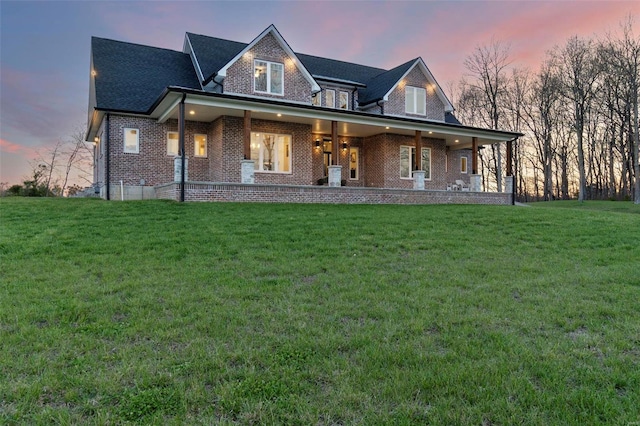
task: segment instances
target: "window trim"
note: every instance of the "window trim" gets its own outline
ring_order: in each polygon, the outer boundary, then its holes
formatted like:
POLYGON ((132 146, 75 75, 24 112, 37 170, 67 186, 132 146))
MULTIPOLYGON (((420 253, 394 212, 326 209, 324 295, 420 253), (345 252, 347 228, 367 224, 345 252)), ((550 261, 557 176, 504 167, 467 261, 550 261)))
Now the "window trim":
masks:
MULTIPOLYGON (((416 147, 409 145, 400 145, 400 151, 403 148, 409 148, 409 172, 410 176, 406 177, 402 176, 402 157, 400 152, 400 169, 399 171, 400 175, 400 179, 407 180, 413 180, 413 172, 415 168, 415 154, 416 147)), ((421 154, 425 150, 429 152, 429 176, 426 175, 426 170, 424 170, 424 166, 422 163, 422 170, 425 171, 425 181, 432 181, 432 172, 431 174, 432 166, 432 151, 431 147, 421 147, 421 154)))
POLYGON ((467 156, 461 156, 460 159, 460 173, 463 174, 468 174, 468 160, 467 156), (464 162, 464 166, 463 168, 463 164, 464 162))
POLYGON ((360 151, 359 147, 350 147, 349 150, 349 180, 353 180, 355 181, 359 180, 359 176, 360 156, 360 151), (355 177, 351 177, 351 162, 352 164, 351 158, 352 160, 354 153, 355 155, 355 160, 356 158, 355 165, 355 177))
POLYGON ((426 116, 426 91, 424 88, 412 86, 405 86, 405 113, 408 114, 418 115, 422 116, 426 116), (410 89, 413 91, 413 110, 408 110, 407 107, 408 93, 410 89), (422 93, 424 102, 422 104, 423 112, 418 112, 418 93, 422 93))
POLYGON ((254 59, 253 64, 253 72, 254 76, 253 81, 253 85, 254 93, 260 93, 273 95, 278 96, 284 96, 284 72, 285 68, 283 63, 276 62, 260 59, 254 59), (267 63, 266 82, 266 91, 256 90, 256 80, 255 71, 257 62, 267 63), (281 68, 281 85, 282 93, 272 92, 271 89, 271 65, 279 65, 281 68))
POLYGON ((140 151, 140 130, 137 128, 132 128, 126 127, 124 128, 123 129, 123 153, 127 153, 138 154, 140 151), (136 130, 136 146, 135 150, 128 150, 127 147, 127 132, 132 130, 136 130))
POLYGON ((180 148, 179 137, 179 132, 175 131, 167 131, 166 136, 167 145, 166 148, 166 155, 170 156, 174 156, 174 157, 179 155, 180 148), (170 151, 169 142, 171 140, 176 140, 176 148, 175 153, 170 151), (174 134, 178 137, 175 139, 171 139, 168 137, 172 134, 174 134))
POLYGON ((197 133, 195 134, 194 135, 194 157, 197 158, 207 158, 208 156, 208 146, 207 148, 208 139, 206 134, 201 134, 197 133), (199 136, 203 136, 204 138, 204 155, 199 155, 197 151, 198 151, 198 147, 196 138, 199 136))
POLYGON ((325 94, 325 95, 327 98, 325 98, 325 106, 329 107, 330 108, 336 108, 336 91, 333 89, 326 89, 325 94), (328 96, 330 92, 331 93, 333 94, 333 101, 331 105, 328 101, 328 96))
POLYGON ((345 91, 339 91, 338 107, 336 108, 340 109, 349 110, 349 92, 345 91), (340 97, 344 94, 346 97, 346 104, 345 108, 343 108, 340 106, 341 100, 340 102, 340 97))
MULTIPOLYGON (((293 172, 293 136, 290 134, 281 134, 266 132, 261 132, 257 131, 255 132, 251 132, 251 139, 253 140, 254 134, 257 137, 261 137, 258 135, 269 135, 277 137, 281 137, 284 136, 289 138, 288 157, 288 165, 289 171, 266 170, 262 170, 261 167, 263 162, 260 161, 260 152, 262 152, 261 148, 258 148, 259 152, 257 159, 250 157, 250 159, 254 161, 256 166, 259 167, 254 169, 255 173, 263 173, 274 174, 291 175, 293 172)), ((250 143, 253 145, 253 142, 250 143)))

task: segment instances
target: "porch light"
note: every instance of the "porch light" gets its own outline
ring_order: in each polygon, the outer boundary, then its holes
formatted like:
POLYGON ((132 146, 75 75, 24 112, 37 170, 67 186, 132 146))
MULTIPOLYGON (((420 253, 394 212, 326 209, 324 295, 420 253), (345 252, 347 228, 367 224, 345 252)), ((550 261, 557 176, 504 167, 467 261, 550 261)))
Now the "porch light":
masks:
POLYGON ((195 111, 193 110, 192 110, 188 113, 191 115, 195 115, 195 111))
POLYGON ((385 129, 387 129, 387 130, 391 128, 388 126, 386 126, 385 129))
POLYGON ((430 134, 433 134, 433 132, 431 131, 427 132, 430 134))
POLYGON ((344 141, 342 143, 342 150, 345 151, 347 150, 347 143, 348 142, 344 141))
POLYGON ((316 139, 315 143, 315 147, 316 149, 320 149, 320 140, 318 139, 316 139))
POLYGON ((459 140, 457 139, 456 138, 455 143, 459 143, 459 140))
POLYGON ((94 142, 97 143, 99 142, 99 137, 97 136, 95 137, 94 138, 94 142))
POLYGON ((278 112, 277 117, 282 117, 282 115, 283 114, 279 113, 278 112))
POLYGON ((91 75, 95 77, 97 74, 98 73, 94 70, 92 70, 91 73, 91 75))

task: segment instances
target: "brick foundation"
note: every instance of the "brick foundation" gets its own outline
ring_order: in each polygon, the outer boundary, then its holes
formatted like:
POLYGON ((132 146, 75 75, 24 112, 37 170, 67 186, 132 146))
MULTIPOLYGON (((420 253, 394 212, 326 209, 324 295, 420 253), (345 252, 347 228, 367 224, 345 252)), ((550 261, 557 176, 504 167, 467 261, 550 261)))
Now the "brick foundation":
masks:
MULTIPOLYGON (((306 186, 280 185, 248 185, 237 183, 222 183, 188 182, 185 186, 185 201, 246 202, 310 203, 345 204, 488 204, 507 205, 511 204, 511 194, 479 192, 431 190, 416 190, 346 187, 306 186)), ((180 193, 180 183, 169 183, 156 186, 156 198, 178 200, 180 193)))

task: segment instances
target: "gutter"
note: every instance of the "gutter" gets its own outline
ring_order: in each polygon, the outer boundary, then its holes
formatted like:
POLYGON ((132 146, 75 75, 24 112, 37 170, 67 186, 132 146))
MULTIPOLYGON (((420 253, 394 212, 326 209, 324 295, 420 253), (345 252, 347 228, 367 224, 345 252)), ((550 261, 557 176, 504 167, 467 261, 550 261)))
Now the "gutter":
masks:
POLYGON ((106 124, 105 135, 106 139, 105 144, 106 144, 105 148, 106 154, 105 164, 106 190, 106 199, 110 201, 110 115, 108 112, 106 115, 106 124))

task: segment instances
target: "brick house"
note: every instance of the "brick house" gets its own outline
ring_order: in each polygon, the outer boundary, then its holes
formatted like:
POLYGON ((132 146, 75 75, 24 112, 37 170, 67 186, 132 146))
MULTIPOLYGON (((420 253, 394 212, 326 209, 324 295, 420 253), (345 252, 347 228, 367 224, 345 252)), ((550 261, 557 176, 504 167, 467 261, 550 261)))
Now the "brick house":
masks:
POLYGON ((511 203, 511 194, 480 193, 480 179, 477 173, 477 150, 483 145, 508 141, 508 147, 521 134, 463 126, 454 116, 452 106, 421 57, 388 70, 296 53, 272 24, 248 44, 190 33, 186 33, 182 52, 92 37, 89 106, 87 140, 95 142, 94 182, 103 199, 166 198, 184 200, 392 203, 467 202, 511 203))

